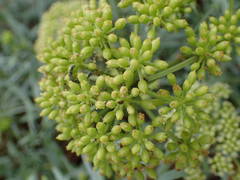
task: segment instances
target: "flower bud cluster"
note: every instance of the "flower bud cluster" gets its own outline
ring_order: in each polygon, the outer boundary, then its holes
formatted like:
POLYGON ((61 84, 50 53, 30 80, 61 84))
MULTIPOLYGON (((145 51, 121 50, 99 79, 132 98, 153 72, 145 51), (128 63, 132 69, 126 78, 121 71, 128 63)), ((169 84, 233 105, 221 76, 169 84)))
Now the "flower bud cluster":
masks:
MULTIPOLYGON (((178 85, 176 76, 172 73, 172 69, 166 61, 155 58, 154 54, 160 47, 160 39, 154 35, 148 36, 144 39, 139 36, 138 32, 130 33, 128 38, 118 37, 118 32, 124 28, 130 21, 124 18, 120 18, 114 21, 110 5, 104 0, 97 2, 93 0, 73 11, 62 26, 58 36, 42 50, 38 58, 45 63, 38 70, 45 75, 40 82, 41 96, 35 100, 42 107, 41 116, 47 116, 57 122, 56 129, 60 132, 56 139, 69 141, 67 149, 79 155, 83 155, 103 174, 109 177, 114 176, 142 179, 146 177, 156 179, 156 173, 154 169, 163 161, 175 164, 175 168, 196 167, 199 163, 199 157, 210 143, 208 138, 204 133, 200 134, 203 123, 211 119, 205 110, 212 102, 213 98, 206 85, 201 85, 194 89, 199 73, 197 65, 193 65, 182 86, 178 85), (160 89, 159 78, 152 82, 148 78, 159 73, 164 74, 173 90, 160 89)), ((179 10, 156 10, 159 17, 166 18, 160 13, 169 13, 168 22, 175 22, 181 7, 188 6, 188 1, 170 0, 172 1, 161 1, 164 8, 172 6, 179 10)), ((149 6, 151 10, 156 4, 158 7, 160 1, 148 1, 142 4, 138 2, 133 3, 134 8, 144 8, 140 14, 149 14, 144 9, 149 6)))
MULTIPOLYGON (((195 84, 192 84, 189 88, 191 89, 186 89, 187 86, 185 84, 191 79, 192 75, 190 72, 190 76, 186 79, 182 88, 178 85, 173 86, 174 97, 172 97, 172 101, 169 103, 169 107, 163 107, 159 109, 159 113, 165 118, 163 118, 164 126, 164 130, 169 133, 169 130, 176 128, 175 133, 169 136, 167 145, 168 155, 167 160, 175 159, 176 163, 176 168, 181 169, 188 167, 196 167, 199 163, 199 157, 206 148, 206 145, 210 143, 210 139, 205 135, 200 133, 200 129, 203 122, 209 120, 209 115, 202 110, 212 102, 212 95, 208 93, 208 86, 203 85, 195 89, 195 84)), ((196 77, 195 80, 191 81, 194 83, 196 81, 196 77)))
MULTIPOLYGON (((200 134, 207 136, 208 138, 213 140, 206 147, 210 154, 210 155, 205 157, 207 160, 211 168, 211 172, 219 176, 223 177, 226 175, 230 175, 235 178, 236 174, 236 170, 234 166, 235 162, 234 162, 238 155, 240 147, 240 143, 239 139, 240 135, 240 131, 239 126, 240 122, 240 118, 238 115, 236 110, 231 103, 222 99, 226 99, 229 97, 230 91, 229 87, 225 84, 217 83, 210 87, 210 92, 214 94, 214 100, 209 105, 205 107, 205 112, 210 115, 210 118, 205 122, 203 126, 201 126, 200 134)), ((199 170, 202 171, 200 165, 199 168, 191 171, 185 170, 188 175, 188 179, 194 178, 193 174, 199 174, 199 170)), ((199 160, 202 162, 205 161, 203 157, 199 160)))
POLYGON ((228 10, 226 10, 223 16, 219 17, 220 18, 210 17, 209 19, 210 23, 214 25, 217 29, 218 33, 222 35, 222 39, 228 41, 232 42, 230 43, 240 44, 240 28, 239 24, 240 16, 240 10, 239 10, 233 14, 228 10))
POLYGON ((40 27, 38 33, 38 38, 36 43, 35 44, 35 50, 37 54, 37 56, 41 54, 44 48, 48 46, 51 42, 57 38, 63 26, 62 26, 66 21, 66 20, 71 13, 73 11, 77 10, 80 6, 86 2, 83 0, 74 0, 70 2, 57 2, 52 5, 49 10, 45 13, 44 14, 40 23, 40 27))
POLYGON ((221 176, 225 176, 223 175, 226 174, 232 175, 234 172, 234 161, 238 156, 238 155, 240 148, 240 131, 239 127, 240 121, 240 116, 238 116, 236 111, 232 104, 229 102, 225 101, 222 105, 221 110, 219 113, 219 117, 218 124, 216 124, 216 143, 215 141, 216 146, 215 148, 216 154, 210 161, 211 167, 213 171, 221 176))
POLYGON ((230 41, 223 38, 225 34, 220 34, 219 29, 213 24, 209 24, 206 22, 204 22, 200 24, 198 35, 197 35, 191 27, 187 27, 185 31, 187 36, 187 38, 188 46, 185 46, 181 47, 181 51, 186 57, 190 57, 194 56, 198 60, 190 67, 194 70, 198 70, 198 78, 202 80, 205 76, 205 69, 207 69, 211 74, 216 75, 221 75, 222 73, 219 63, 222 62, 227 62, 231 60, 231 50, 230 41))
POLYGON ((121 0, 118 5, 119 7, 124 8, 130 6, 132 6, 136 12, 136 15, 131 15, 127 18, 129 23, 136 24, 149 24, 149 23, 157 27, 161 26, 162 27, 163 27, 170 32, 175 31, 181 28, 185 28, 188 24, 186 20, 182 18, 182 14, 190 13, 192 10, 191 6, 195 5, 194 4, 194 0, 164 0, 158 1, 160 0, 147 1, 141 2, 137 0, 121 0))
POLYGON ((151 62, 153 54, 160 46, 160 39, 147 39, 143 41, 137 34, 131 34, 130 41, 118 37, 114 34, 114 30, 122 29, 126 23, 120 19, 113 23, 111 9, 108 4, 101 2, 98 9, 88 7, 73 12, 62 32, 61 36, 45 49, 41 57, 45 63, 39 70, 46 75, 40 82, 42 93, 36 100, 43 109, 41 115, 46 116, 58 122, 57 129, 60 133, 56 139, 70 141, 67 148, 79 155, 86 155, 88 159, 93 162, 95 168, 99 169, 101 173, 109 177, 113 175, 113 172, 120 176, 134 177, 138 176, 143 177, 146 175, 155 179, 156 175, 152 168, 157 166, 163 158, 163 152, 157 147, 167 139, 167 135, 149 121, 144 111, 141 110, 143 106, 151 109, 156 108, 147 92, 152 89, 148 85, 144 77, 157 71, 166 69, 168 65, 165 61, 161 60, 151 62))
POLYGON ((201 168, 187 168, 186 167, 185 172, 187 175, 185 178, 185 180, 205 180, 207 179, 205 174, 202 172, 201 168))

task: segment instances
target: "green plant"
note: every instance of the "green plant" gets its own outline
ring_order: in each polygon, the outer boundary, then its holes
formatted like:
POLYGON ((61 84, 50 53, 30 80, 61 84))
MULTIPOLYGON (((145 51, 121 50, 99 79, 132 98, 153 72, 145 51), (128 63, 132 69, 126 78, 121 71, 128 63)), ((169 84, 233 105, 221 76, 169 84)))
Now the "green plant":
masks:
POLYGON ((230 61, 236 44, 239 43, 239 32, 238 23, 240 16, 240 11, 234 12, 231 0, 229 9, 221 18, 212 18, 208 21, 202 22, 196 31, 192 28, 185 17, 191 10, 195 3, 191 0, 149 0, 145 1, 123 0, 118 4, 120 8, 132 7, 133 14, 113 20, 112 7, 104 0, 97 1, 93 0, 84 4, 81 9, 73 12, 63 27, 57 38, 50 43, 37 57, 45 64, 38 69, 45 75, 39 83, 42 91, 41 96, 35 100, 43 108, 41 115, 54 119, 58 124, 56 129, 60 132, 57 139, 70 141, 67 148, 78 155, 85 155, 101 173, 109 177, 114 175, 124 177, 142 179, 146 176, 156 179, 155 168, 162 162, 174 164, 177 169, 198 167, 201 162, 200 158, 214 141, 202 130, 213 119, 205 108, 210 107, 215 100, 207 85, 202 84, 194 88, 196 83, 205 79, 208 70, 212 75, 221 75, 220 63, 230 61), (164 29, 170 32, 184 30, 188 44, 181 47, 182 62, 170 63, 155 56, 161 45, 158 35, 158 29, 164 29), (179 83, 174 73, 186 67, 188 74, 183 82, 179 83), (125 38, 120 35, 128 28, 132 30, 125 38), (163 87, 159 81, 165 80, 169 83, 163 87), (145 36, 140 36, 141 32, 146 32, 145 36))
POLYGON ((54 129, 55 123, 44 118, 39 117, 39 107, 36 106, 33 99, 39 95, 39 89, 37 83, 41 75, 37 71, 39 64, 36 59, 33 47, 37 34, 38 23, 41 15, 54 0, 45 0, 41 1, 35 0, 1 0, 0 3, 0 179, 17 180, 22 179, 43 180, 62 179, 66 180, 75 179, 83 179, 81 175, 84 175, 86 170, 80 160, 68 153, 62 148, 63 144, 56 142, 55 138, 56 134, 54 129))

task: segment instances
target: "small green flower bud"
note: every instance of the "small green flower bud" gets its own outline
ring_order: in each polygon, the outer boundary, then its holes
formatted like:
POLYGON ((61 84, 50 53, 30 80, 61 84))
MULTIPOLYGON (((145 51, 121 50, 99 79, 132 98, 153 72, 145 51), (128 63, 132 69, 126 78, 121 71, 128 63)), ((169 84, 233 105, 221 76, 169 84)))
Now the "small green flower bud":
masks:
POLYGON ((116 150, 116 148, 114 144, 113 143, 109 143, 111 144, 108 144, 106 148, 108 152, 115 152, 116 150))
MULTIPOLYGON (((51 114, 51 108, 46 108, 48 109, 43 109, 40 114, 40 116, 47 116, 50 112, 51 114)), ((72 111, 72 110, 71 109, 71 111, 72 111)), ((68 114, 68 113, 67 112, 67 114, 68 114)))
POLYGON ((87 131, 88 136, 91 137, 95 137, 97 135, 97 131, 96 128, 88 128, 87 131))
POLYGON ((167 78, 170 84, 172 85, 176 84, 176 78, 174 74, 172 73, 171 73, 167 75, 167 78))
POLYGON ((86 135, 82 137, 81 137, 80 141, 80 145, 84 145, 88 144, 91 140, 91 137, 87 135, 86 135))
POLYGON ((154 26, 160 26, 161 24, 161 19, 158 17, 154 17, 153 22, 154 26))
POLYGON ((155 67, 148 65, 144 67, 144 71, 147 75, 151 75, 156 73, 157 69, 155 67))
POLYGON ((201 108, 203 108, 207 106, 207 101, 205 100, 199 100, 195 102, 196 107, 201 108))
POLYGON ((112 21, 111 20, 107 20, 103 22, 102 29, 104 32, 108 32, 109 31, 112 29, 112 21))
POLYGON ((101 143, 107 143, 109 140, 108 136, 104 135, 102 136, 101 136, 99 140, 100 140, 101 143))
POLYGON ((125 86, 123 86, 121 87, 119 92, 120 92, 121 97, 125 97, 128 93, 128 88, 125 86))
POLYGON ((200 67, 200 63, 198 62, 194 63, 191 65, 191 71, 197 71, 200 67))
POLYGON ((82 113, 86 113, 90 111, 90 106, 86 104, 84 104, 80 106, 80 112, 82 113))
POLYGON ((152 52, 156 52, 160 47, 161 42, 160 39, 161 38, 157 38, 153 40, 152 43, 152 52))
POLYGON ((159 132, 161 133, 157 133, 154 137, 157 141, 161 143, 166 141, 167 139, 167 135, 163 132, 159 132))
POLYGON ((133 97, 137 97, 139 95, 140 91, 138 88, 134 88, 131 90, 131 94, 133 97))
MULTIPOLYGON (((119 58, 117 62, 119 66, 124 67, 129 67, 129 59, 127 58, 120 58, 120 60, 119 58)), ((126 52, 128 52, 127 50, 126 52)))
POLYGON ((149 17, 147 15, 143 14, 141 16, 140 14, 139 21, 139 22, 143 24, 147 24, 149 21, 149 17))
POLYGON ((116 111, 116 119, 118 120, 122 120, 124 116, 124 114, 123 110, 120 109, 116 111))
POLYGON ((144 163, 148 163, 150 159, 150 157, 148 151, 144 150, 142 153, 141 158, 144 163))
POLYGON ((87 154, 92 152, 96 147, 96 144, 95 143, 91 143, 89 144, 83 148, 82 152, 84 153, 82 154, 87 154))
POLYGON ((68 84, 71 89, 76 92, 80 92, 81 90, 80 86, 78 86, 80 85, 71 81, 69 81, 68 84))
POLYGON ((228 41, 224 41, 219 43, 218 43, 216 47, 217 50, 219 51, 223 51, 229 46, 229 42, 228 41))
POLYGON ((123 131, 124 130, 126 132, 130 132, 132 129, 131 125, 128 123, 124 122, 120 124, 120 125, 123 131))
POLYGON ((103 12, 102 17, 103 19, 107 19, 111 20, 112 18, 112 12, 110 7, 109 6, 105 6, 104 8, 103 6, 103 12))
POLYGON ((111 131, 113 134, 118 135, 121 131, 121 126, 117 125, 113 126, 113 127, 111 131))
POLYGON ((180 49, 182 53, 187 55, 191 55, 193 52, 191 48, 187 46, 182 46, 184 47, 180 47, 182 48, 180 49))
POLYGON ((127 69, 123 74, 123 78, 125 81, 127 86, 131 86, 133 82, 134 78, 134 73, 131 69, 127 69))
POLYGON ((187 92, 188 91, 189 91, 192 86, 192 83, 187 79, 186 79, 183 84, 183 90, 187 92))
POLYGON ((118 75, 113 78, 113 83, 116 85, 121 85, 119 84, 123 83, 124 80, 122 75, 118 75))
POLYGON ((167 68, 169 67, 167 66, 169 66, 167 62, 162 60, 156 60, 155 59, 154 64, 159 70, 163 70, 167 68))
POLYGON ((113 111, 108 112, 105 116, 104 115, 103 122, 108 123, 113 121, 115 117, 115 112, 113 111))
POLYGON ((175 25, 179 28, 186 28, 188 25, 187 21, 184 19, 180 19, 175 21, 175 25))
POLYGON ((116 102, 112 100, 108 101, 107 100, 106 107, 107 107, 111 109, 114 109, 116 106, 116 102))
POLYGON ((95 105, 96 107, 96 109, 104 109, 105 107, 105 101, 96 101, 95 105))
POLYGON ((173 11, 174 10, 170 7, 165 7, 163 10, 163 15, 166 16, 166 17, 171 15, 173 11))
POLYGON ((118 39, 120 40, 120 45, 123 47, 125 47, 129 49, 130 48, 130 44, 129 43, 126 39, 122 38, 118 39))
POLYGON ((144 39, 141 49, 141 51, 144 52, 148 50, 151 50, 152 46, 152 41, 150 39, 146 39, 145 41, 144 39))
POLYGON ((145 143, 144 143, 147 150, 152 151, 154 151, 155 147, 155 145, 150 141, 145 141, 145 143))
POLYGON ((106 128, 106 125, 102 122, 98 122, 96 125, 96 127, 99 133, 101 133, 101 134, 105 132, 106 128))
POLYGON ((142 45, 142 42, 140 37, 134 33, 131 33, 130 38, 131 45, 137 50, 141 50, 140 49, 142 45))
POLYGON ((132 154, 136 155, 137 154, 140 152, 141 148, 142 147, 138 144, 135 144, 132 148, 131 150, 132 154))
POLYGON ((148 89, 148 86, 146 81, 142 79, 138 82, 138 87, 141 92, 146 93, 147 93, 148 89))
POLYGON ((133 125, 131 126, 136 126, 137 124, 137 120, 136 115, 133 114, 128 116, 128 120, 129 124, 133 125))
POLYGON ((137 70, 139 68, 140 64, 138 60, 134 59, 132 59, 130 63, 130 68, 133 70, 137 70))
POLYGON ((133 106, 129 105, 127 105, 127 110, 128 114, 134 114, 135 112, 135 110, 133 106))
POLYGON ((151 125, 149 125, 145 127, 144 131, 145 135, 149 135, 153 133, 154 127, 151 125))
POLYGON ((195 51, 196 55, 203 56, 205 55, 206 51, 204 48, 200 47, 198 47, 198 49, 197 47, 195 51))
POLYGON ((106 154, 106 150, 102 147, 100 147, 96 154, 96 158, 99 160, 105 159, 104 158, 106 154))
POLYGON ((99 44, 99 40, 96 38, 91 38, 89 41, 90 45, 93 47, 97 47, 99 44))
POLYGON ((117 41, 118 37, 114 34, 110 34, 109 36, 108 34, 108 41, 111 43, 115 43, 117 41))
POLYGON ((197 75, 195 71, 191 71, 189 74, 187 79, 188 79, 191 84, 192 84, 196 81, 197 77, 197 75))
POLYGON ((129 21, 127 22, 134 24, 138 24, 139 22, 139 16, 135 15, 130 15, 132 16, 129 16, 127 20, 129 21))
POLYGON ((132 143, 133 141, 134 140, 130 137, 123 137, 121 140, 121 144, 124 146, 126 146, 132 143))
POLYGON ((172 32, 175 30, 175 26, 174 25, 170 23, 166 23, 166 25, 165 26, 167 31, 172 32))
MULTIPOLYGON (((129 154, 130 150, 129 147, 124 147, 119 150, 118 152, 118 154, 120 157, 126 157, 129 154)), ((129 140, 124 140, 124 141, 129 141, 129 140)), ((130 141, 131 141, 131 140, 130 141)))
POLYGON ((122 18, 118 19, 115 23, 115 28, 119 30, 124 28, 125 27, 127 22, 125 18, 122 18))
POLYGON ((130 50, 128 48, 124 47, 120 47, 119 49, 119 53, 120 53, 122 57, 129 57, 130 55, 130 50))
POLYGON ((132 137, 137 140, 141 139, 142 137, 142 132, 139 130, 136 129, 132 130, 132 137))
POLYGON ((107 48, 103 50, 103 57, 106 59, 110 59, 112 57, 111 50, 107 48))
POLYGON ((202 86, 196 90, 195 93, 197 96, 201 96, 207 93, 208 91, 208 86, 202 86))
POLYGON ((68 114, 76 114, 80 112, 80 106, 78 103, 77 105, 73 105, 68 108, 66 112, 68 114))
POLYGON ((93 50, 93 48, 89 46, 90 47, 85 47, 81 50, 81 54, 80 52, 82 58, 85 59, 86 59, 92 56, 93 50))
POLYGON ((152 59, 153 53, 149 50, 147 51, 146 51, 142 54, 141 59, 142 62, 148 61, 152 59))

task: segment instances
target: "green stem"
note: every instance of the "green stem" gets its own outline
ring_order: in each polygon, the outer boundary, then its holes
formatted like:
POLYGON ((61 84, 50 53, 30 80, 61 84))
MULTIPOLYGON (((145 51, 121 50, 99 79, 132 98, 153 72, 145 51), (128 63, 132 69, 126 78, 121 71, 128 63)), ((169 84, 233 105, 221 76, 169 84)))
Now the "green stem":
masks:
POLYGON ((193 63, 196 59, 196 57, 192 57, 188 59, 169 68, 163 71, 156 74, 152 75, 147 78, 148 81, 153 81, 160 78, 165 76, 169 74, 170 73, 176 72, 177 71, 193 63))

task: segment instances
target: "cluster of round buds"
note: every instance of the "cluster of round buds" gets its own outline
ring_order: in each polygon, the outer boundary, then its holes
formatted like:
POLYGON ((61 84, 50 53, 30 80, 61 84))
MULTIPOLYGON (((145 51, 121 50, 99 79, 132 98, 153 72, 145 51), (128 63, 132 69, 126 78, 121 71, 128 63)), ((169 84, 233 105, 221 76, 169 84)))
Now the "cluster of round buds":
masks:
POLYGON ((240 135, 239 122, 240 124, 240 118, 237 114, 235 109, 232 104, 226 101, 222 105, 221 110, 219 113, 219 117, 218 121, 216 125, 216 136, 215 149, 216 155, 210 160, 211 166, 214 172, 222 176, 224 174, 233 174, 234 168, 234 161, 237 157, 239 152, 240 147, 240 143, 239 139, 240 135), (224 166, 225 168, 221 167, 224 166))
POLYGON ((214 157, 215 158, 210 159, 209 162, 211 165, 211 167, 212 171, 219 175, 219 176, 224 177, 226 175, 230 175, 234 174, 234 166, 232 160, 233 159, 227 156, 224 156, 220 153, 216 153, 214 157))
POLYGON ((185 180, 206 180, 206 175, 202 172, 201 168, 187 168, 184 170, 187 175, 185 178, 185 180))
POLYGON ((38 38, 35 44, 35 50, 37 54, 37 56, 42 54, 43 49, 44 49, 54 40, 57 38, 63 26, 62 26, 66 21, 66 20, 71 13, 73 11, 78 9, 81 5, 85 3, 85 1, 83 0, 74 0, 70 2, 63 1, 54 3, 47 12, 45 12, 40 23, 40 27, 38 33, 38 38))
POLYGON ((142 2, 135 0, 121 0, 119 4, 118 3, 119 7, 123 8, 127 7, 131 5, 136 11, 136 15, 131 15, 127 18, 129 23, 136 24, 151 24, 155 26, 156 27, 160 26, 165 28, 166 30, 171 31, 175 31, 180 28, 185 28, 188 24, 186 20, 181 17, 181 14, 188 13, 192 11, 191 7, 194 3, 193 4, 194 0, 160 0, 162 1, 156 0, 151 0, 142 2))
POLYGON ((160 43, 160 39, 147 39, 142 42, 141 38, 136 34, 132 34, 129 42, 123 38, 119 38, 114 34, 114 30, 122 29, 125 25, 125 21, 120 19, 113 24, 111 8, 103 1, 101 1, 98 8, 87 7, 73 12, 62 32, 61 36, 43 51, 41 59, 46 63, 40 69, 45 75, 40 84, 42 92, 41 96, 36 100, 43 109, 40 115, 54 119, 58 122, 57 129, 60 133, 57 138, 60 140, 70 140, 67 149, 79 154, 87 155, 88 159, 93 162, 95 167, 99 169, 101 173, 111 177, 114 172, 120 176, 137 177, 144 177, 143 170, 150 177, 155 178, 156 174, 153 169, 163 158, 163 152, 157 147, 167 139, 167 135, 151 123, 142 109, 143 106, 151 109, 155 107, 147 93, 152 89, 143 78, 153 72, 165 69, 168 65, 165 61, 159 60, 151 62, 153 54, 159 47, 160 43))
MULTIPOLYGON (((129 38, 122 38, 117 35, 118 30, 123 29, 129 21, 123 18, 113 21, 112 9, 106 0, 101 0, 97 3, 93 0, 71 13, 64 24, 57 39, 53 40, 41 53, 40 58, 45 64, 38 69, 45 75, 40 82, 42 94, 36 100, 42 108, 41 115, 57 121, 57 129, 60 133, 56 139, 69 141, 67 149, 77 154, 86 156, 101 173, 109 177, 113 175, 124 177, 142 179, 146 177, 156 179, 156 173, 154 169, 162 160, 174 163, 178 169, 197 165, 199 161, 198 157, 202 152, 204 145, 210 143, 207 137, 199 133, 202 123, 209 119, 208 115, 203 110, 212 100, 207 87, 192 88, 197 79, 198 68, 193 68, 181 87, 177 83, 175 75, 171 73, 173 68, 169 66, 167 62, 155 58, 154 53, 160 48, 160 38, 156 38, 151 29, 144 40, 135 32, 130 34, 129 38), (159 78, 152 82, 148 78, 154 76, 161 72, 161 77, 166 76, 173 89, 173 96, 168 90, 160 89, 159 78), (177 123, 183 130, 176 133, 177 123)), ((187 6, 189 1, 163 1, 162 6, 169 5, 178 7, 187 6)), ((173 16, 169 16, 171 23, 175 21, 174 17, 178 17, 173 9, 167 10, 173 16)), ((160 1, 146 1, 150 4, 158 6, 160 1)), ((133 6, 143 6, 133 2, 133 6)))
POLYGON ((200 24, 199 31, 199 35, 197 36, 193 29, 191 27, 187 27, 185 31, 187 35, 187 38, 188 46, 185 46, 181 47, 181 52, 187 57, 196 57, 196 61, 191 67, 192 70, 197 70, 199 79, 203 79, 205 77, 205 73, 206 69, 212 74, 215 75, 219 75, 222 73, 219 64, 219 62, 227 62, 231 60, 231 50, 230 41, 223 38, 223 35, 219 34, 218 28, 215 25, 211 24, 210 25, 205 22, 204 22, 200 24))
MULTIPOLYGON (((207 157, 207 160, 210 165, 211 169, 211 173, 215 173, 216 175, 221 176, 229 175, 232 177, 236 177, 235 163, 236 165, 235 159, 237 158, 240 147, 240 140, 239 142, 240 131, 239 127, 240 119, 235 109, 231 103, 227 101, 222 99, 226 99, 229 97, 230 91, 229 87, 225 84, 217 83, 210 87, 210 92, 215 95, 213 101, 206 106, 204 110, 211 117, 200 127, 200 134, 206 136, 212 140, 205 148, 210 154, 204 158, 199 159, 202 163, 207 157)), ((185 172, 189 175, 186 177, 192 178, 192 173, 185 169, 185 172)), ((203 172, 203 171, 199 165, 199 169, 203 172)), ((208 153, 204 154, 208 155, 208 153)))
POLYGON ((224 40, 229 41, 236 44, 240 44, 240 28, 239 24, 240 16, 240 10, 239 10, 234 14, 233 14, 228 10, 226 10, 223 16, 219 17, 220 18, 210 17, 209 19, 212 24, 216 27, 219 34, 223 35, 222 38, 224 40))
MULTIPOLYGON (((166 158, 167 161, 176 161, 175 168, 181 169, 187 167, 193 167, 199 164, 199 156, 204 152, 206 144, 209 144, 211 139, 204 135, 199 134, 200 128, 203 122, 208 120, 209 118, 208 114, 204 112, 203 108, 210 104, 212 100, 212 96, 208 92, 208 86, 203 85, 195 89, 193 84, 196 80, 196 72, 191 72, 185 81, 182 89, 178 84, 173 84, 173 88, 174 96, 169 97, 170 101, 169 106, 162 107, 159 109, 159 113, 162 120, 162 128, 165 130, 169 137, 166 145, 168 153, 168 155, 166 158), (172 134, 173 130, 171 129, 175 129, 174 134, 172 134)), ((170 73, 168 76, 169 80, 174 76, 170 73)))

